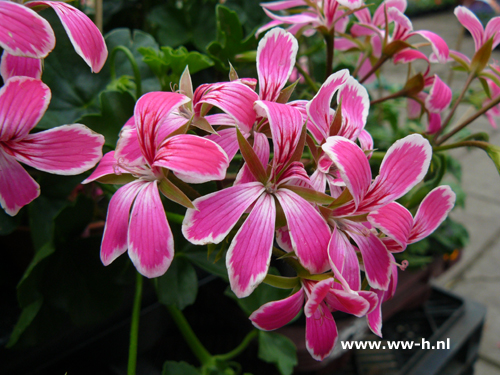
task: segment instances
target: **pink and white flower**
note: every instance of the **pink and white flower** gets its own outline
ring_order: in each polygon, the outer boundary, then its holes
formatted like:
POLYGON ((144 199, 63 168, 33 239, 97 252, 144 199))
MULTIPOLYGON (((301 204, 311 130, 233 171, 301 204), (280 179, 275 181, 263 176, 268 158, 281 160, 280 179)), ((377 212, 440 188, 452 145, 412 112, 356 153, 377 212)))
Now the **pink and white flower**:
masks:
POLYGON ((0 203, 7 214, 14 216, 23 207, 39 196, 40 188, 36 182, 23 168, 18 161, 37 169, 54 174, 67 175, 74 175, 79 174, 93 167, 102 157, 103 136, 95 133, 82 124, 65 125, 33 134, 28 133, 34 128, 45 112, 49 104, 51 96, 50 89, 39 80, 27 77, 14 77, 7 80, 5 84, 0 90, 0 203))
POLYGON ((168 270, 174 255, 174 245, 173 238, 159 194, 159 190, 170 199, 187 206, 192 206, 190 200, 167 178, 170 171, 180 179, 190 183, 201 183, 213 180, 223 180, 229 161, 225 152, 216 144, 205 138, 183 133, 180 129, 184 124, 169 117, 172 112, 190 101, 189 97, 176 93, 154 92, 143 95, 137 102, 134 111, 134 117, 128 121, 121 132, 116 151, 107 153, 91 176, 84 183, 96 180, 113 184, 128 182, 115 193, 110 202, 101 248, 101 259, 104 265, 108 265, 127 250, 132 261, 139 273, 149 278, 161 276, 168 270))

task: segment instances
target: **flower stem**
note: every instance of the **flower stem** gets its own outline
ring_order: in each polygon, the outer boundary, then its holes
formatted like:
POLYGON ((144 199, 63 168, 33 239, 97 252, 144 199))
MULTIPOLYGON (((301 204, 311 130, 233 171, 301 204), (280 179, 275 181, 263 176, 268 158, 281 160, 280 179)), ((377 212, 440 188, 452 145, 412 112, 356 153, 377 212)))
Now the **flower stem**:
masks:
POLYGON ((192 351, 198 359, 203 366, 210 366, 214 363, 214 358, 206 349, 199 340, 192 329, 181 311, 174 305, 170 305, 166 307, 176 324, 182 335, 192 351))
POLYGON ((295 63, 295 67, 304 78, 307 83, 313 91, 315 94, 318 90, 318 88, 316 84, 308 73, 297 63, 295 63))
POLYGON ((363 78, 359 79, 359 83, 363 83, 365 81, 381 67, 389 58, 389 56, 382 55, 375 65, 372 68, 363 78))
POLYGON ((130 333, 129 355, 128 362, 128 368, 127 375, 135 375, 136 373, 137 354, 138 342, 139 326, 141 303, 142 289, 143 280, 141 274, 137 272, 136 277, 136 287, 134 300, 130 333))
POLYGON ((217 359, 226 361, 231 359, 235 357, 245 350, 253 339, 258 335, 258 330, 254 329, 246 335, 244 339, 242 341, 236 348, 229 352, 228 353, 214 356, 217 359))
POLYGON ((116 80, 116 72, 115 61, 116 55, 118 51, 122 51, 125 55, 129 61, 132 67, 134 73, 134 77, 136 86, 136 100, 142 95, 142 89, 141 78, 138 66, 132 53, 127 47, 123 46, 116 46, 112 51, 109 57, 110 65, 110 73, 112 81, 116 80))

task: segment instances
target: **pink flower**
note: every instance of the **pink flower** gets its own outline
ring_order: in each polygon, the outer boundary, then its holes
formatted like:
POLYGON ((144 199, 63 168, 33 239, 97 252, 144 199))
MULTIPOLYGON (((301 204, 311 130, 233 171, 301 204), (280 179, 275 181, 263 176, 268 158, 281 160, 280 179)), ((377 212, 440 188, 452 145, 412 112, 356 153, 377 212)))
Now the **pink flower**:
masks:
POLYGON ((102 156, 102 146, 104 142, 104 137, 79 124, 66 125, 33 134, 28 134, 36 125, 47 109, 51 96, 49 88, 39 80, 27 77, 14 77, 7 80, 5 84, 0 90, 0 203, 7 213, 12 216, 16 215, 20 208, 37 198, 40 193, 39 185, 35 181, 22 167, 17 161, 46 172, 63 175, 74 175, 79 174, 93 167, 102 156))
POLYGON ((463 6, 457 6, 454 11, 454 13, 459 21, 471 34, 473 38, 476 52, 491 38, 493 38, 492 50, 500 43, 500 17, 495 17, 490 20, 486 26, 486 28, 483 28, 482 24, 473 12, 463 6))
MULTIPOLYGON (((52 7, 60 19, 76 51, 91 68, 93 72, 99 72, 102 68, 107 57, 107 49, 103 38, 100 32, 90 19, 83 13, 77 9, 63 2, 55 1, 32 1, 22 5, 8 1, 0 1, 0 45, 4 50, 4 54, 12 55, 30 59, 25 62, 29 67, 28 72, 34 69, 41 71, 41 67, 35 59, 45 58, 55 45, 55 38, 54 33, 48 22, 42 18, 30 8, 42 9, 48 6, 52 7)), ((19 72, 18 70, 17 75, 26 75, 19 72)), ((4 80, 10 77, 3 76, 4 80)))
POLYGON ((249 295, 264 278, 268 271, 273 245, 278 202, 281 207, 288 224, 293 248, 302 265, 313 273, 321 273, 328 269, 326 248, 330 234, 328 226, 317 210, 308 202, 294 191, 295 184, 301 182, 310 186, 308 177, 301 163, 296 162, 301 156, 296 154, 302 129, 303 117, 298 110, 288 105, 258 100, 255 105, 257 115, 268 120, 274 147, 274 156, 271 167, 267 168, 269 157, 269 145, 266 135, 259 133, 255 133, 253 150, 241 135, 240 140, 245 147, 242 151, 248 169, 251 175, 247 181, 238 183, 231 187, 197 199, 193 203, 196 208, 187 210, 182 229, 185 237, 194 244, 220 243, 234 227, 242 215, 249 209, 250 213, 234 237, 228 250, 226 260, 231 287, 235 294, 241 298, 249 295))
POLYGON ((84 183, 96 180, 107 183, 127 183, 114 194, 110 201, 101 249, 101 259, 104 265, 108 265, 116 258, 127 250, 134 265, 141 274, 150 278, 163 275, 169 267, 174 255, 174 245, 173 238, 160 197, 158 189, 170 199, 187 206, 193 206, 189 200, 167 177, 171 171, 179 178, 189 183, 201 183, 213 180, 223 180, 229 161, 224 151, 216 144, 204 138, 183 133, 180 129, 184 124, 169 117, 173 110, 188 102, 189 98, 178 93, 152 92, 142 96, 136 104, 133 118, 128 121, 121 132, 116 151, 107 153, 91 176, 84 183))

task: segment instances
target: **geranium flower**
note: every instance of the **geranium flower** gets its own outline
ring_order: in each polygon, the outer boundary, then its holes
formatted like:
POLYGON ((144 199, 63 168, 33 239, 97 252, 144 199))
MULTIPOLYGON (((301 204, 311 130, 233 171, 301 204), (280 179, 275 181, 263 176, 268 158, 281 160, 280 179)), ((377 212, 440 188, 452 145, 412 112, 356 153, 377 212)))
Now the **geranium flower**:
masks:
POLYGON ((253 178, 247 181, 197 199, 193 203, 196 208, 187 210, 182 229, 184 236, 194 244, 220 243, 234 227, 242 215, 250 208, 250 213, 234 237, 228 250, 226 260, 231 288, 236 295, 241 298, 249 295, 266 276, 271 258, 278 204, 282 208, 289 227, 292 245, 301 264, 313 273, 320 273, 329 269, 326 248, 330 234, 328 226, 317 210, 308 202, 294 191, 293 181, 301 181, 309 185, 309 180, 296 152, 301 134, 303 118, 299 110, 287 105, 265 101, 257 101, 255 107, 258 116, 268 119, 274 146, 274 156, 271 168, 267 168, 269 157, 269 148, 267 137, 263 134, 255 138, 254 151, 242 135, 239 140, 244 147, 242 153, 253 178))
POLYGON ((21 208, 39 196, 40 188, 36 182, 23 168, 18 161, 40 170, 54 174, 67 175, 74 175, 79 174, 93 167, 102 156, 102 147, 104 143, 104 137, 79 124, 65 125, 33 134, 28 133, 34 128, 45 112, 49 104, 51 96, 50 89, 41 81, 27 77, 14 77, 7 80, 5 84, 0 90, 0 203, 8 215, 15 216, 21 208))
MULTIPOLYGON (((55 36, 50 24, 31 9, 41 10, 47 7, 52 7, 60 19, 76 51, 91 68, 93 72, 99 72, 102 68, 107 57, 107 49, 103 38, 100 32, 91 20, 82 12, 68 4, 57 1, 34 1, 28 2, 23 5, 8 1, 0 1, 0 45, 4 50, 4 54, 37 59, 46 57, 55 45, 55 36)), ((32 69, 36 69, 39 63, 35 60, 29 59, 24 63, 30 65, 32 69)))
POLYGON ((493 17, 488 23, 485 28, 474 13, 465 7, 463 6, 457 6, 454 11, 454 13, 459 21, 471 34, 473 38, 476 52, 491 38, 493 38, 492 51, 500 42, 500 17, 493 17))
POLYGON ((224 151, 216 144, 204 138, 187 134, 177 134, 182 125, 168 117, 172 111, 190 101, 188 97, 177 93, 153 92, 143 95, 137 102, 134 111, 134 117, 128 121, 121 133, 116 150, 106 154, 94 172, 84 183, 96 180, 107 183, 127 183, 115 193, 110 201, 101 248, 101 259, 104 265, 108 265, 128 249, 128 253, 138 272, 149 278, 161 276, 167 271, 174 256, 174 245, 173 238, 160 197, 158 189, 168 198, 178 203, 192 207, 191 201, 167 178, 170 170, 181 179, 190 183, 201 183, 213 180, 223 180, 229 161, 224 151))

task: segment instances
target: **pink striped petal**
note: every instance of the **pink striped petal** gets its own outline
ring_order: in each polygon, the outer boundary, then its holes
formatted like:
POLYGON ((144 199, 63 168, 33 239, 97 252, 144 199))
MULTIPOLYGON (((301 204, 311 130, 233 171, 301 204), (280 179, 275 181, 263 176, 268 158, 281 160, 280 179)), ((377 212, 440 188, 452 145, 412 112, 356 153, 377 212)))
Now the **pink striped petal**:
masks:
POLYGON ((343 136, 352 140, 356 139, 365 126, 370 106, 370 102, 367 90, 352 77, 349 77, 339 91, 339 101, 341 104, 342 115, 345 120, 340 131, 339 135, 343 136))
MULTIPOLYGON (((361 148, 364 152, 368 151, 372 151, 374 148, 374 142, 372 136, 367 131, 363 129, 358 136, 358 140, 360 144, 361 148)), ((368 158, 371 156, 371 152, 370 155, 368 158)))
POLYGON ((104 143, 104 137, 94 132, 85 126, 80 124, 74 124, 72 125, 64 125, 41 132, 29 135, 20 141, 10 145, 16 159, 37 169, 51 173, 62 175, 76 175, 88 170, 95 166, 98 161, 102 158, 102 147, 104 143))
MULTIPOLYGON (((271 12, 264 8, 263 9, 267 16, 277 22, 269 23, 273 25, 278 25, 283 23, 293 25, 293 28, 298 29, 308 24, 318 24, 318 19, 317 15, 311 13, 305 12, 288 16, 279 16, 271 12), (297 28, 294 26, 300 26, 297 28)), ((292 34, 296 32, 289 29, 292 34)))
POLYGON ((441 129, 441 117, 440 113, 433 113, 429 112, 428 115, 428 120, 427 133, 431 134, 435 134, 437 132, 441 129))
POLYGON ((241 216, 253 202, 255 202, 264 191, 264 186, 258 182, 253 182, 227 188, 207 195, 197 199, 193 203, 197 209, 188 209, 182 226, 182 230, 184 237, 194 244, 220 243, 235 225, 241 216))
MULTIPOLYGON (((254 132, 254 141, 253 148, 257 156, 265 169, 266 169, 269 161, 270 151, 269 140, 268 142, 267 136, 262 133, 254 132)), ((238 173, 235 180, 234 184, 240 184, 257 181, 254 176, 248 167, 246 163, 245 163, 238 173)))
POLYGON ((153 166, 158 166, 172 170, 182 180, 189 183, 202 183, 215 180, 221 180, 225 178, 226 172, 229 165, 229 161, 226 154, 220 146, 206 138, 188 134, 181 134, 167 139, 160 147, 156 155, 153 166))
POLYGON ((36 58, 45 58, 55 45, 55 35, 49 23, 32 10, 23 5, 8 1, 0 1, 0 46, 7 52, 12 55, 36 58))
POLYGON ((77 54, 81 56, 87 64, 91 67, 92 71, 96 73, 101 70, 106 60, 108 53, 106 45, 103 37, 98 29, 95 25, 84 13, 70 5, 59 1, 31 1, 24 5, 31 7, 37 7, 43 5, 52 7, 60 19, 77 54))
POLYGON ((310 179, 312 187, 313 185, 314 190, 324 193, 326 190, 326 174, 318 169, 311 175, 310 179))
POLYGON ((407 101, 407 106, 408 118, 411 119, 415 119, 420 117, 422 111, 422 107, 420 103, 418 101, 408 98, 407 101))
POLYGON ((425 54, 415 49, 406 49, 402 51, 397 53, 393 56, 393 60, 394 64, 402 63, 405 64, 412 62, 416 60, 423 60, 427 62, 428 64, 429 60, 425 54))
POLYGON ((370 203, 379 205, 396 200, 408 192, 413 187, 422 180, 427 172, 430 162, 432 154, 432 149, 428 141, 420 135, 416 134, 412 134, 395 142, 389 149, 386 154, 381 165, 379 174, 372 185, 370 191, 367 195, 367 199, 370 203))
POLYGON ((329 278, 318 282, 303 281, 310 290, 306 303, 304 307, 304 315, 308 318, 312 317, 320 307, 325 299, 329 293, 331 289, 334 282, 335 282, 333 278, 329 278))
POLYGON ((17 214, 21 208, 29 203, 39 196, 40 192, 40 187, 35 181, 13 157, 5 152, 0 144, 0 204, 7 214, 13 216, 17 214))
POLYGON ((288 297, 282 300, 270 302, 263 305, 257 310, 252 313, 249 318, 254 326, 262 330, 268 331, 277 329, 283 326, 292 320, 301 310, 304 300, 304 293, 302 288, 300 290, 288 297))
POLYGON ((444 220, 455 204, 456 196, 449 186, 439 186, 431 191, 424 199, 421 203, 413 222, 413 228, 411 232, 410 239, 411 243, 417 242, 431 234, 444 220))
POLYGON ((258 100, 255 104, 255 110, 259 116, 268 118, 271 130, 273 141, 274 149, 273 167, 276 174, 290 161, 299 141, 303 124, 302 116, 299 110, 287 105, 271 102, 258 100))
POLYGON ((306 318, 306 347, 312 357, 316 360, 321 361, 327 357, 333 350, 338 338, 338 331, 334 320, 330 312, 327 308, 325 304, 321 304, 312 317, 306 318))
POLYGON ((374 233, 368 230, 361 224, 350 223, 352 230, 349 230, 349 234, 356 243, 361 253, 363 260, 366 276, 371 286, 378 289, 385 290, 389 287, 391 267, 391 260, 390 255, 383 243, 374 233))
POLYGON ((376 10, 373 17, 373 24, 379 26, 385 25, 385 8, 389 9, 389 8, 393 7, 397 9, 401 12, 404 13, 407 7, 407 0, 385 0, 376 10))
POLYGON ((276 240, 280 248, 285 251, 291 253, 289 252, 294 252, 293 247, 288 226, 284 226, 276 230, 276 240))
MULTIPOLYGON (((342 272, 343 277, 349 286, 351 290, 357 291, 360 290, 361 284, 360 266, 357 253, 354 246, 350 243, 346 248, 345 257, 344 268, 342 272)), ((349 292, 349 289, 342 286, 337 282, 334 286, 335 289, 344 289, 349 292)))
POLYGON ((237 126, 233 117, 225 113, 215 113, 217 114, 209 115, 205 116, 204 118, 208 121, 210 125, 215 126, 221 125, 232 126, 232 127, 237 126))
POLYGON ((445 110, 450 105, 452 97, 452 92, 450 88, 441 80, 437 74, 433 76, 435 76, 434 82, 429 93, 425 101, 426 107, 429 111, 435 113, 439 113, 445 110))
POLYGON ((174 255, 174 241, 158 191, 157 182, 148 182, 138 194, 135 200, 131 215, 128 234, 128 252, 131 259, 138 272, 149 278, 159 277, 165 273, 169 267, 174 255))
POLYGON ((193 101, 195 103, 194 110, 197 115, 202 115, 200 112, 204 103, 218 107, 227 114, 231 116, 239 127, 245 132, 250 132, 255 120, 255 113, 253 109, 254 102, 258 99, 258 95, 250 88, 246 85, 238 81, 232 81, 197 87, 193 101))
POLYGON ((287 9, 299 6, 307 6, 307 4, 305 0, 285 0, 281 1, 278 1, 263 3, 260 4, 262 7, 272 11, 286 10, 287 9))
POLYGON ((1 61, 0 66, 0 73, 2 78, 4 82, 8 79, 15 76, 24 76, 33 78, 41 80, 42 70, 42 63, 40 59, 33 58, 27 57, 15 56, 10 54, 6 51, 3 52, 1 61))
POLYGON ((367 318, 368 324, 372 332, 378 336, 382 338, 382 331, 381 333, 382 325, 382 313, 381 308, 383 299, 386 292, 381 290, 376 289, 372 289, 376 294, 378 298, 378 302, 375 308, 371 312, 367 314, 367 318))
POLYGON ((500 17, 495 17, 490 20, 486 26, 485 30, 484 41, 486 41, 492 37, 494 38, 493 41, 492 49, 496 49, 495 48, 500 42, 500 17))
POLYGON ((352 10, 359 8, 364 5, 364 0, 337 0, 339 4, 344 6, 352 10))
POLYGON ((372 212, 368 216, 368 220, 372 225, 380 230, 385 234, 394 239, 400 245, 405 248, 409 238, 413 225, 413 218, 410 212, 403 206, 396 202, 392 202, 372 212))
POLYGON ((449 49, 445 41, 438 35, 432 32, 424 30, 419 30, 421 31, 416 31, 408 35, 410 36, 416 34, 421 36, 430 42, 433 51, 437 58, 440 63, 445 64, 449 57, 449 49))
POLYGON ((275 28, 265 34, 259 43, 257 51, 257 66, 259 86, 259 99, 273 102, 277 100, 281 91, 287 82, 294 66, 298 49, 298 43, 293 35, 280 28, 275 28))
POLYGON ((354 292, 350 292, 336 289, 332 289, 330 293, 326 297, 326 302, 330 309, 343 312, 359 317, 366 315, 370 308, 370 302, 363 297, 354 292))
POLYGON ((369 304, 369 308, 367 312, 367 314, 373 311, 377 306, 379 300, 377 295, 375 292, 371 291, 358 291, 359 296, 363 297, 369 304))
POLYGON ((330 238, 330 231, 328 225, 322 217, 311 204, 296 194, 286 189, 279 189, 275 194, 283 210, 286 217, 294 250, 302 265, 312 273, 320 273, 324 272, 329 268, 328 255, 327 251, 330 238))
POLYGON ((306 106, 308 115, 310 120, 308 124, 308 128, 318 143, 321 142, 328 137, 331 123, 333 119, 331 108, 331 102, 334 95, 341 86, 346 82, 349 77, 349 72, 346 68, 331 75, 323 84, 318 92, 310 102, 306 106))
POLYGON ((344 289, 350 291, 350 285, 345 279, 343 275, 344 267, 346 262, 346 258, 350 247, 352 247, 348 239, 344 233, 335 226, 333 229, 331 238, 328 247, 328 253, 330 265, 336 279, 338 279, 344 289))
POLYGON ((474 40, 475 48, 476 51, 480 49, 484 42, 484 30, 482 24, 472 11, 463 6, 457 6, 454 11, 454 13, 458 20, 471 34, 474 40))
POLYGON ((146 162, 143 156, 141 148, 138 139, 137 127, 135 126, 134 117, 131 117, 125 124, 121 130, 119 136, 115 152, 115 156, 118 161, 119 159, 121 163, 131 166, 143 165, 147 163, 146 162))
POLYGON ((274 236, 276 213, 274 198, 268 194, 262 194, 255 204, 250 214, 234 238, 227 252, 226 261, 231 288, 238 298, 244 298, 251 294, 256 287, 262 282, 267 274, 271 258, 274 236))
POLYGON ((0 89, 0 140, 5 141, 22 139, 34 128, 45 112, 49 104, 51 97, 51 92, 47 85, 38 80, 27 77, 14 77, 6 81, 4 86, 0 89))
POLYGON ((322 148, 335 164, 339 170, 341 176, 347 187, 352 195, 356 208, 364 197, 371 183, 371 172, 368 160, 361 148, 348 139, 338 136, 333 136, 328 138, 326 143, 322 145, 322 148))
POLYGON ((125 185, 118 189, 111 199, 109 204, 102 242, 100 255, 102 263, 106 266, 112 263, 115 259, 126 251, 128 247, 128 233, 130 212, 133 202, 138 194, 148 183, 143 180, 138 180, 125 185))
POLYGON ((151 165, 154 161, 155 156, 159 143, 164 139, 157 139, 159 127, 166 121, 168 116, 173 110, 192 100, 186 96, 180 94, 169 92, 151 92, 142 96, 137 102, 134 111, 134 122, 137 129, 137 138, 143 154, 147 162, 151 165))
POLYGON ((239 149, 239 145, 237 139, 237 133, 234 127, 233 128, 225 129, 217 131, 217 134, 212 134, 205 137, 215 143, 216 143, 225 151, 227 155, 229 160, 232 160, 239 149))
POLYGON ((299 162, 292 162, 283 172, 277 182, 278 186, 284 185, 285 184, 305 187, 309 189, 313 189, 309 178, 303 164, 299 162))
POLYGON ((112 151, 105 154, 99 162, 96 168, 89 177, 82 182, 82 184, 86 184, 99 179, 106 176, 115 175, 127 174, 130 176, 128 172, 124 170, 117 165, 117 161, 115 157, 115 151, 112 151))

